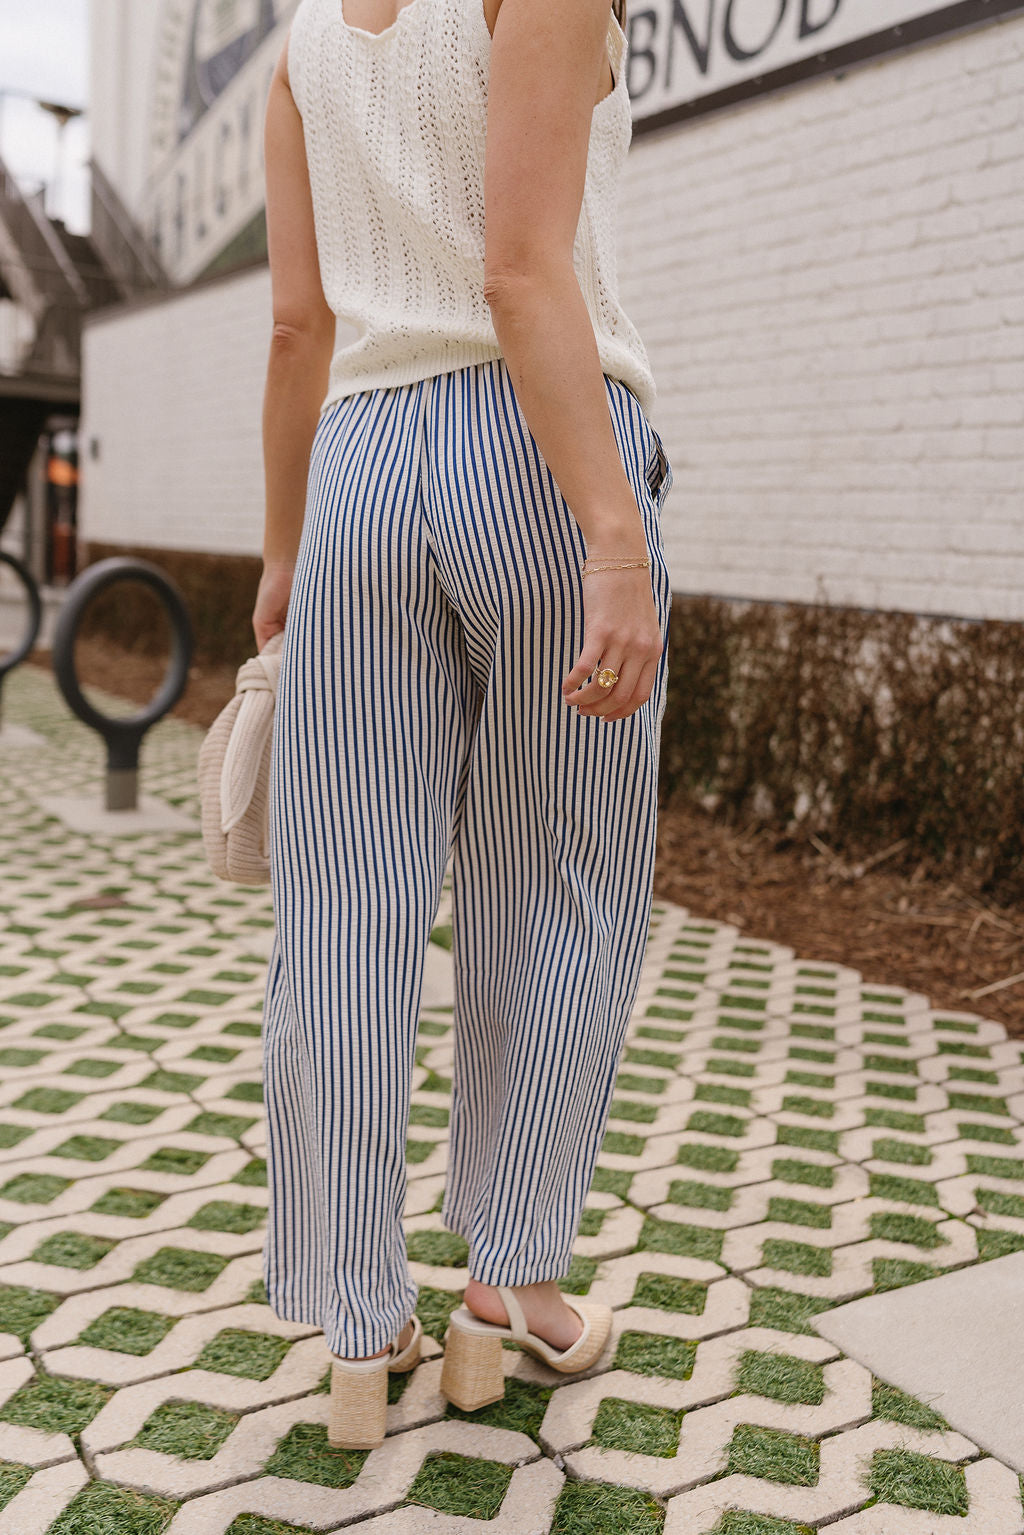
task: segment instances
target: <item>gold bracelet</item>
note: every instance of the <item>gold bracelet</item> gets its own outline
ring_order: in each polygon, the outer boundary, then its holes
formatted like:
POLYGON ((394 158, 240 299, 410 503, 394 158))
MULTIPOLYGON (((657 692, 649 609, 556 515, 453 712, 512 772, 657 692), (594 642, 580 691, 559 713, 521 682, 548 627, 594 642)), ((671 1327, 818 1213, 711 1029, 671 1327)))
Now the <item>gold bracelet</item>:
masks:
POLYGON ((582 575, 585 576, 598 570, 633 568, 650 568, 650 558, 614 561, 609 558, 597 557, 592 558, 588 557, 584 561, 582 575))

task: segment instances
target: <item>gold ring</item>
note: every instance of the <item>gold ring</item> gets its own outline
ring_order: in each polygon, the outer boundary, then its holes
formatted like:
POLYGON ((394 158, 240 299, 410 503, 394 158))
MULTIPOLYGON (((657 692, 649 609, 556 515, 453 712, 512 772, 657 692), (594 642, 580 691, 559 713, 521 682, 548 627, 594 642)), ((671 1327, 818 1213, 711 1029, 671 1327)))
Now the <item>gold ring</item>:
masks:
POLYGON ((601 687, 605 688, 609 688, 615 684, 619 679, 618 674, 610 668, 603 668, 597 675, 596 680, 601 687))

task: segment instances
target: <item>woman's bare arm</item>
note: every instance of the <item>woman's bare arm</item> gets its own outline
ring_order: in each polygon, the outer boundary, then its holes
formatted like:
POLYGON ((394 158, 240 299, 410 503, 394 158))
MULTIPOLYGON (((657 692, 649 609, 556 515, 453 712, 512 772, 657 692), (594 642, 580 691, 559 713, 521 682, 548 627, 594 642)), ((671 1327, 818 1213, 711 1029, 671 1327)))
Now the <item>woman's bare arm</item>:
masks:
POLYGON ((266 514, 263 553, 265 564, 294 564, 302 529, 309 458, 321 404, 326 394, 335 333, 335 318, 324 297, 317 253, 312 201, 301 118, 287 82, 287 41, 270 84, 265 123, 266 210, 273 320, 263 407, 263 445, 266 494, 266 514))
POLYGON ((588 555, 642 556, 648 553, 641 517, 615 441, 593 325, 574 271, 572 252, 582 204, 595 93, 605 66, 609 0, 502 0, 494 28, 490 64, 485 175, 485 291, 496 335, 529 426, 586 539, 588 555))

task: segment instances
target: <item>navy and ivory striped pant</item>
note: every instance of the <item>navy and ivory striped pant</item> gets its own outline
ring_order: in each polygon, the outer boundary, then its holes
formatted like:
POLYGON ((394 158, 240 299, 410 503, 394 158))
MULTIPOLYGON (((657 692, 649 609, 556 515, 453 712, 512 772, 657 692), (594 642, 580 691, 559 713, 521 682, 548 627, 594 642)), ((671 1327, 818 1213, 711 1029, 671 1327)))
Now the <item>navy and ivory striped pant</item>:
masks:
MULTIPOLYGON (((305 518, 286 623, 272 748, 270 849, 275 928, 266 986, 263 1034, 269 1205, 263 1276, 274 1314, 322 1327, 331 1352, 350 1357, 381 1351, 411 1316, 419 1291, 409 1272, 402 1222, 406 1183, 405 1151, 424 956, 450 858, 455 988, 450 1146, 441 1222, 469 1242, 469 1275, 487 1284, 519 1285, 564 1276, 604 1131, 629 1014, 638 988, 651 907, 659 749, 668 657, 663 650, 651 698, 630 717, 606 723, 565 704, 560 686, 583 648, 583 536, 528 428, 503 357, 403 385, 353 393, 320 415, 310 459, 305 518)), ((627 386, 604 375, 613 431, 647 531, 653 589, 666 641, 671 595, 659 520, 672 473, 661 439, 627 386)))

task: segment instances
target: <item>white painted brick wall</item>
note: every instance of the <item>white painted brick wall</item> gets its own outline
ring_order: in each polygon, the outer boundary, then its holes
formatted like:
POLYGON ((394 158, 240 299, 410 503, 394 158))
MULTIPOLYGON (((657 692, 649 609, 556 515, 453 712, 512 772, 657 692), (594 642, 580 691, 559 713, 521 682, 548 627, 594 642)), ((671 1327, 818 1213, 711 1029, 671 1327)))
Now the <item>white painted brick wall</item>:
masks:
POLYGON ((99 316, 86 326, 83 341, 83 400, 79 529, 84 539, 178 549, 258 554, 261 548, 264 498, 261 428, 262 399, 272 322, 269 270, 264 266, 178 294, 170 300, 99 316), (91 456, 92 438, 99 442, 99 458, 91 456))
MULTIPOLYGON (((648 345, 660 389, 653 416, 676 472, 665 506, 666 546, 676 592, 844 603, 978 617, 1024 619, 1024 193, 1020 164, 1024 143, 1024 18, 1014 18, 905 52, 636 139, 627 165, 620 214, 620 283, 624 302, 648 345)), ((84 537, 179 548, 259 553, 263 508, 260 413, 270 327, 270 277, 261 269, 148 308, 95 320, 85 334, 84 537), (91 433, 102 441, 99 461, 87 456, 91 433)))
POLYGON ((652 416, 666 443, 676 476, 663 512, 666 546, 676 592, 803 600, 1024 620, 1024 145, 1024 19, 1019 17, 859 66, 839 80, 823 77, 725 111, 635 138, 620 211, 620 283, 624 302, 648 344, 660 392, 652 416))

